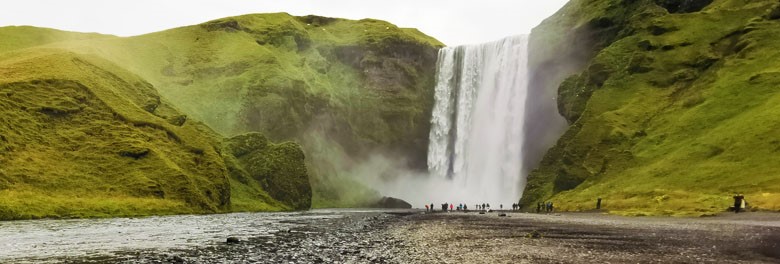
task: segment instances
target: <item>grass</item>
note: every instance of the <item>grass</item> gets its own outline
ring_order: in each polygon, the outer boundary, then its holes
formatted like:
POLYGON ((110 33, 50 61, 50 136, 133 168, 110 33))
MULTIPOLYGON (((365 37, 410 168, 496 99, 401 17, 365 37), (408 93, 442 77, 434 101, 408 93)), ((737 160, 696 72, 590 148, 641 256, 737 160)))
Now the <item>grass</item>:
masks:
MULTIPOLYGON (((774 38, 780 22, 763 16, 777 4, 772 1, 757 1, 749 5, 733 5, 732 1, 716 1, 701 12, 682 14, 660 14, 619 24, 625 34, 597 52, 583 72, 570 78, 561 88, 559 103, 572 125, 546 157, 539 169, 531 174, 524 201, 553 200, 562 210, 585 210, 594 208, 597 196, 604 199, 604 207, 613 213, 631 215, 707 215, 727 210, 733 193, 743 193, 754 210, 780 210, 780 177, 777 173, 779 143, 777 119, 779 115, 777 86, 780 82, 779 43, 774 38), (661 34, 653 34, 650 28, 660 26, 674 30, 661 34), (648 41, 652 48, 642 48, 641 41, 648 41), (594 75, 604 79, 603 84, 593 80, 594 75)), ((633 10, 637 13, 657 13, 657 7, 650 5, 633 10)))
POLYGON ((243 186, 230 185, 224 156, 217 151, 222 147, 219 136, 197 121, 176 122, 170 116, 181 116, 175 109, 163 101, 150 84, 100 58, 52 49, 27 49, 18 52, 4 53, 0 59, 0 111, 0 198, 0 219, 9 219, 129 216, 160 214, 231 212, 231 197, 237 200, 236 210, 279 210, 292 208, 272 199, 258 199, 252 196, 260 192, 245 191, 243 186), (238 189, 237 194, 230 194, 231 189, 238 189))
POLYGON ((424 146, 415 142, 426 139, 436 50, 442 44, 414 29, 403 29, 382 21, 368 19, 357 21, 310 16, 296 17, 281 13, 239 16, 128 38, 27 27, 0 27, 0 198, 0 220, 51 217, 90 217, 242 211, 272 211, 309 208, 313 191, 315 206, 350 206, 376 197, 375 193, 331 168, 335 162, 348 163, 360 158, 363 153, 373 150, 424 153, 424 146), (257 130, 273 141, 295 140, 304 143, 267 143, 258 150, 240 157, 232 155, 229 142, 257 130), (328 142, 336 151, 319 151, 306 137, 328 142), (309 187, 308 173, 319 186, 309 187))
MULTIPOLYGON (((292 140, 302 142, 309 131, 317 131, 319 137, 331 139, 344 149, 345 159, 357 159, 372 151, 399 153, 417 160, 417 164, 424 164, 425 145, 417 143, 427 140, 437 48, 444 45, 414 29, 399 28, 387 22, 369 19, 355 21, 312 16, 296 17, 283 13, 237 16, 130 38, 111 38, 53 43, 49 47, 96 55, 109 60, 140 76, 155 86, 163 97, 193 119, 202 121, 221 135, 230 137, 250 132, 260 132, 273 141, 292 140)), ((310 169, 313 177, 333 177, 318 182, 340 184, 343 177, 333 174, 318 174, 327 170, 323 167, 310 169)), ((321 160, 310 164, 326 164, 330 158, 316 155, 303 143, 309 160, 321 160)), ((319 190, 333 189, 339 186, 315 188, 315 196, 320 196, 319 190)), ((338 194, 321 194, 330 197, 338 194)))

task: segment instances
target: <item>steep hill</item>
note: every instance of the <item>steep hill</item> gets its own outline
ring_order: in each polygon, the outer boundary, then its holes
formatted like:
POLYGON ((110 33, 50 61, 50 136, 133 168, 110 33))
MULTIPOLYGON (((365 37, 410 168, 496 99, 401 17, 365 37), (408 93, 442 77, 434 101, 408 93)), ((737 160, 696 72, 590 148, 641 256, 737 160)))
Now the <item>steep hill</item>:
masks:
MULTIPOLYGON (((0 47, 8 46, 5 51, 27 48, 59 49, 106 59, 149 82, 164 99, 182 111, 181 119, 202 121, 221 136, 230 138, 257 131, 272 141, 294 140, 303 147, 314 193, 314 205, 320 207, 362 205, 379 198, 378 194, 355 181, 351 172, 363 159, 377 155, 389 157, 404 168, 425 169, 430 112, 432 107, 436 51, 442 44, 414 29, 399 28, 387 22, 369 19, 356 21, 315 16, 296 17, 283 13, 238 16, 129 38, 90 35, 27 27, 0 27, 0 35, 10 37, 0 40, 0 47)), ((249 160, 238 158, 236 162, 249 160)))
POLYGON ((557 90, 559 112, 569 121, 570 127, 530 175, 527 188, 522 201, 526 206, 551 199, 563 210, 585 210, 594 208, 597 196, 603 198, 605 208, 615 213, 636 215, 653 214, 707 214, 727 210, 733 193, 743 193, 753 209, 780 210, 780 92, 780 42, 776 37, 780 32, 780 5, 779 1, 709 0, 601 0, 595 1, 573 0, 532 32, 532 44, 542 48, 537 63, 566 62, 565 56, 575 55, 575 73, 564 80, 557 90))
POLYGON ((364 158, 376 153, 401 159, 411 168, 424 169, 433 92, 436 51, 442 44, 414 29, 404 29, 383 21, 368 19, 358 21, 314 16, 297 17, 282 13, 270 14, 256 14, 225 18, 200 24, 129 38, 112 38, 55 43, 50 46, 101 56, 146 79, 156 87, 162 96, 189 116, 206 124, 222 135, 228 137, 249 132, 260 132, 273 141, 294 140, 301 143, 307 155, 315 190, 315 201, 318 206, 349 206, 374 194, 352 181, 346 173, 364 158))
MULTIPOLYGON (((260 169, 246 168, 247 162, 231 162, 237 158, 224 151, 221 138, 200 122, 189 120, 161 98, 151 84, 105 60, 91 55, 82 55, 63 50, 38 48, 0 54, 0 165, 0 220, 51 217, 83 217, 218 212, 241 210, 276 210, 308 208, 311 194, 294 199, 268 193, 263 190, 276 182, 259 176, 241 178, 241 172, 251 175, 260 169)), ((263 141, 268 151, 250 156, 262 155, 266 160, 261 164, 271 164, 270 158, 289 161, 271 170, 278 177, 287 176, 290 180, 302 177, 308 186, 308 180, 299 147, 295 144, 277 146, 263 141)), ((305 190, 299 186, 285 186, 305 190)))

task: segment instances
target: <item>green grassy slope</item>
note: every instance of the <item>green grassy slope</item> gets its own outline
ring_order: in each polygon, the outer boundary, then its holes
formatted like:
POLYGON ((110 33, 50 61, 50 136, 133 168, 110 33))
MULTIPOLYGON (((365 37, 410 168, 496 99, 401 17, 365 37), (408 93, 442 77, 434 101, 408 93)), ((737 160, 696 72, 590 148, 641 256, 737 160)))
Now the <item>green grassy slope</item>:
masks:
POLYGON ((101 39, 114 38, 114 36, 92 33, 84 33, 64 31, 53 29, 33 27, 31 26, 8 26, 6 27, 0 27, 0 52, 4 52, 58 42, 94 39, 101 39))
MULTIPOLYGON (((298 208, 295 204, 275 200, 261 188, 253 188, 259 181, 239 182, 232 172, 244 163, 225 163, 236 158, 223 153, 221 139, 205 125, 188 119, 161 98, 151 84, 105 60, 92 55, 82 55, 62 50, 40 48, 0 54, 0 166, 0 219, 23 219, 49 217, 89 217, 221 212, 236 210, 280 210, 298 208), (236 206, 231 205, 231 199, 236 200, 236 206)), ((293 162, 304 172, 303 157, 299 155, 293 162)), ((285 158, 290 154, 266 155, 285 158)), ((280 175, 287 175, 282 167, 280 175)))
POLYGON ((603 198, 605 207, 614 213, 638 215, 657 214, 706 214, 724 211, 730 205, 733 193, 744 193, 754 209, 780 210, 780 142, 780 108, 777 103, 780 98, 780 41, 776 40, 780 27, 778 1, 745 1, 733 0, 687 1, 688 6, 675 5, 676 1, 606 1, 572 1, 559 13, 533 32, 549 36, 543 38, 554 42, 556 32, 584 32, 590 44, 582 54, 589 54, 589 61, 582 72, 569 77, 559 86, 559 109, 572 125, 544 158, 539 168, 532 172, 523 199, 524 204, 534 204, 538 201, 553 200, 562 210, 585 210, 594 208, 597 196, 603 198))
POLYGON ((202 121, 224 136, 229 137, 249 132, 260 132, 273 141, 294 140, 300 142, 306 152, 315 189, 315 205, 319 207, 355 205, 349 200, 360 200, 372 194, 364 190, 351 197, 358 184, 349 180, 342 172, 368 153, 377 152, 409 158, 410 167, 424 168, 434 79, 436 51, 442 44, 416 30, 399 28, 387 22, 368 19, 356 21, 312 16, 296 17, 283 13, 257 14, 226 18, 195 25, 129 38, 103 39, 57 43, 50 46, 98 55, 114 62, 154 84, 162 96, 193 118, 202 121))

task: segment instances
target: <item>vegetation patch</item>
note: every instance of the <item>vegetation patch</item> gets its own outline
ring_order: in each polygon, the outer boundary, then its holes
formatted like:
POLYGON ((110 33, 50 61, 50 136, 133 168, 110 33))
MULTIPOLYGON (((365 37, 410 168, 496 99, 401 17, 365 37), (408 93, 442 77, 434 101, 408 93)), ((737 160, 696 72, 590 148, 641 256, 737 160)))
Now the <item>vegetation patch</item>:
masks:
POLYGON ((615 22, 617 35, 594 30, 592 38, 610 40, 603 45, 588 45, 581 54, 591 54, 577 72, 560 84, 558 105, 570 126, 529 177, 522 202, 525 206, 551 200, 562 210, 593 210, 597 198, 603 198, 602 208, 616 214, 633 215, 709 215, 727 210, 735 193, 744 194, 752 210, 779 210, 777 198, 780 175, 775 173, 779 160, 773 142, 778 141, 778 81, 773 75, 780 67, 777 60, 780 43, 770 36, 778 33, 779 24, 770 18, 777 5, 776 1, 755 1, 748 4, 730 0, 709 1, 572 1, 560 12, 573 15, 555 15, 535 30, 535 34, 561 35, 594 18, 606 17, 615 22))

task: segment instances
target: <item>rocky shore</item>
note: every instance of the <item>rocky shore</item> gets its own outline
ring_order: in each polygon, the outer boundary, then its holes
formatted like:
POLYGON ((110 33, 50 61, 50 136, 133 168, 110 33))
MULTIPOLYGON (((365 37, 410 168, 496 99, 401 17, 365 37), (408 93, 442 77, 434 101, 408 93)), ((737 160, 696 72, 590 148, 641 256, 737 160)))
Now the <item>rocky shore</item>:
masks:
MULTIPOLYGON (((0 262, 25 263, 323 263, 778 263, 780 259, 780 214, 763 213, 729 214, 704 218, 625 217, 588 213, 539 214, 504 212, 480 214, 473 212, 426 213, 418 210, 334 210, 305 212, 294 214, 229 214, 214 216, 179 216, 142 221, 177 222, 196 226, 188 229, 167 228, 144 235, 159 242, 167 237, 177 237, 171 243, 184 241, 183 246, 129 249, 123 246, 102 252, 80 249, 71 250, 64 256, 32 256, 5 260, 0 252, 0 262), (183 236, 180 232, 195 232, 208 228, 198 236, 183 236), (215 221, 222 221, 214 225, 207 225, 215 221)), ((105 232, 94 226, 84 225, 98 239, 120 239, 111 228, 105 232)), ((45 251, 47 246, 59 242, 47 240, 53 234, 47 233, 48 237, 35 239, 37 250, 45 251)), ((126 247, 146 242, 137 239, 126 247)))
POLYGON ((727 215, 709 218, 633 218, 584 213, 546 214, 508 213, 506 217, 498 217, 499 213, 478 214, 453 212, 413 215, 396 224, 389 230, 390 236, 404 241, 416 249, 404 262, 415 263, 776 263, 780 261, 780 214, 759 214, 727 215))

